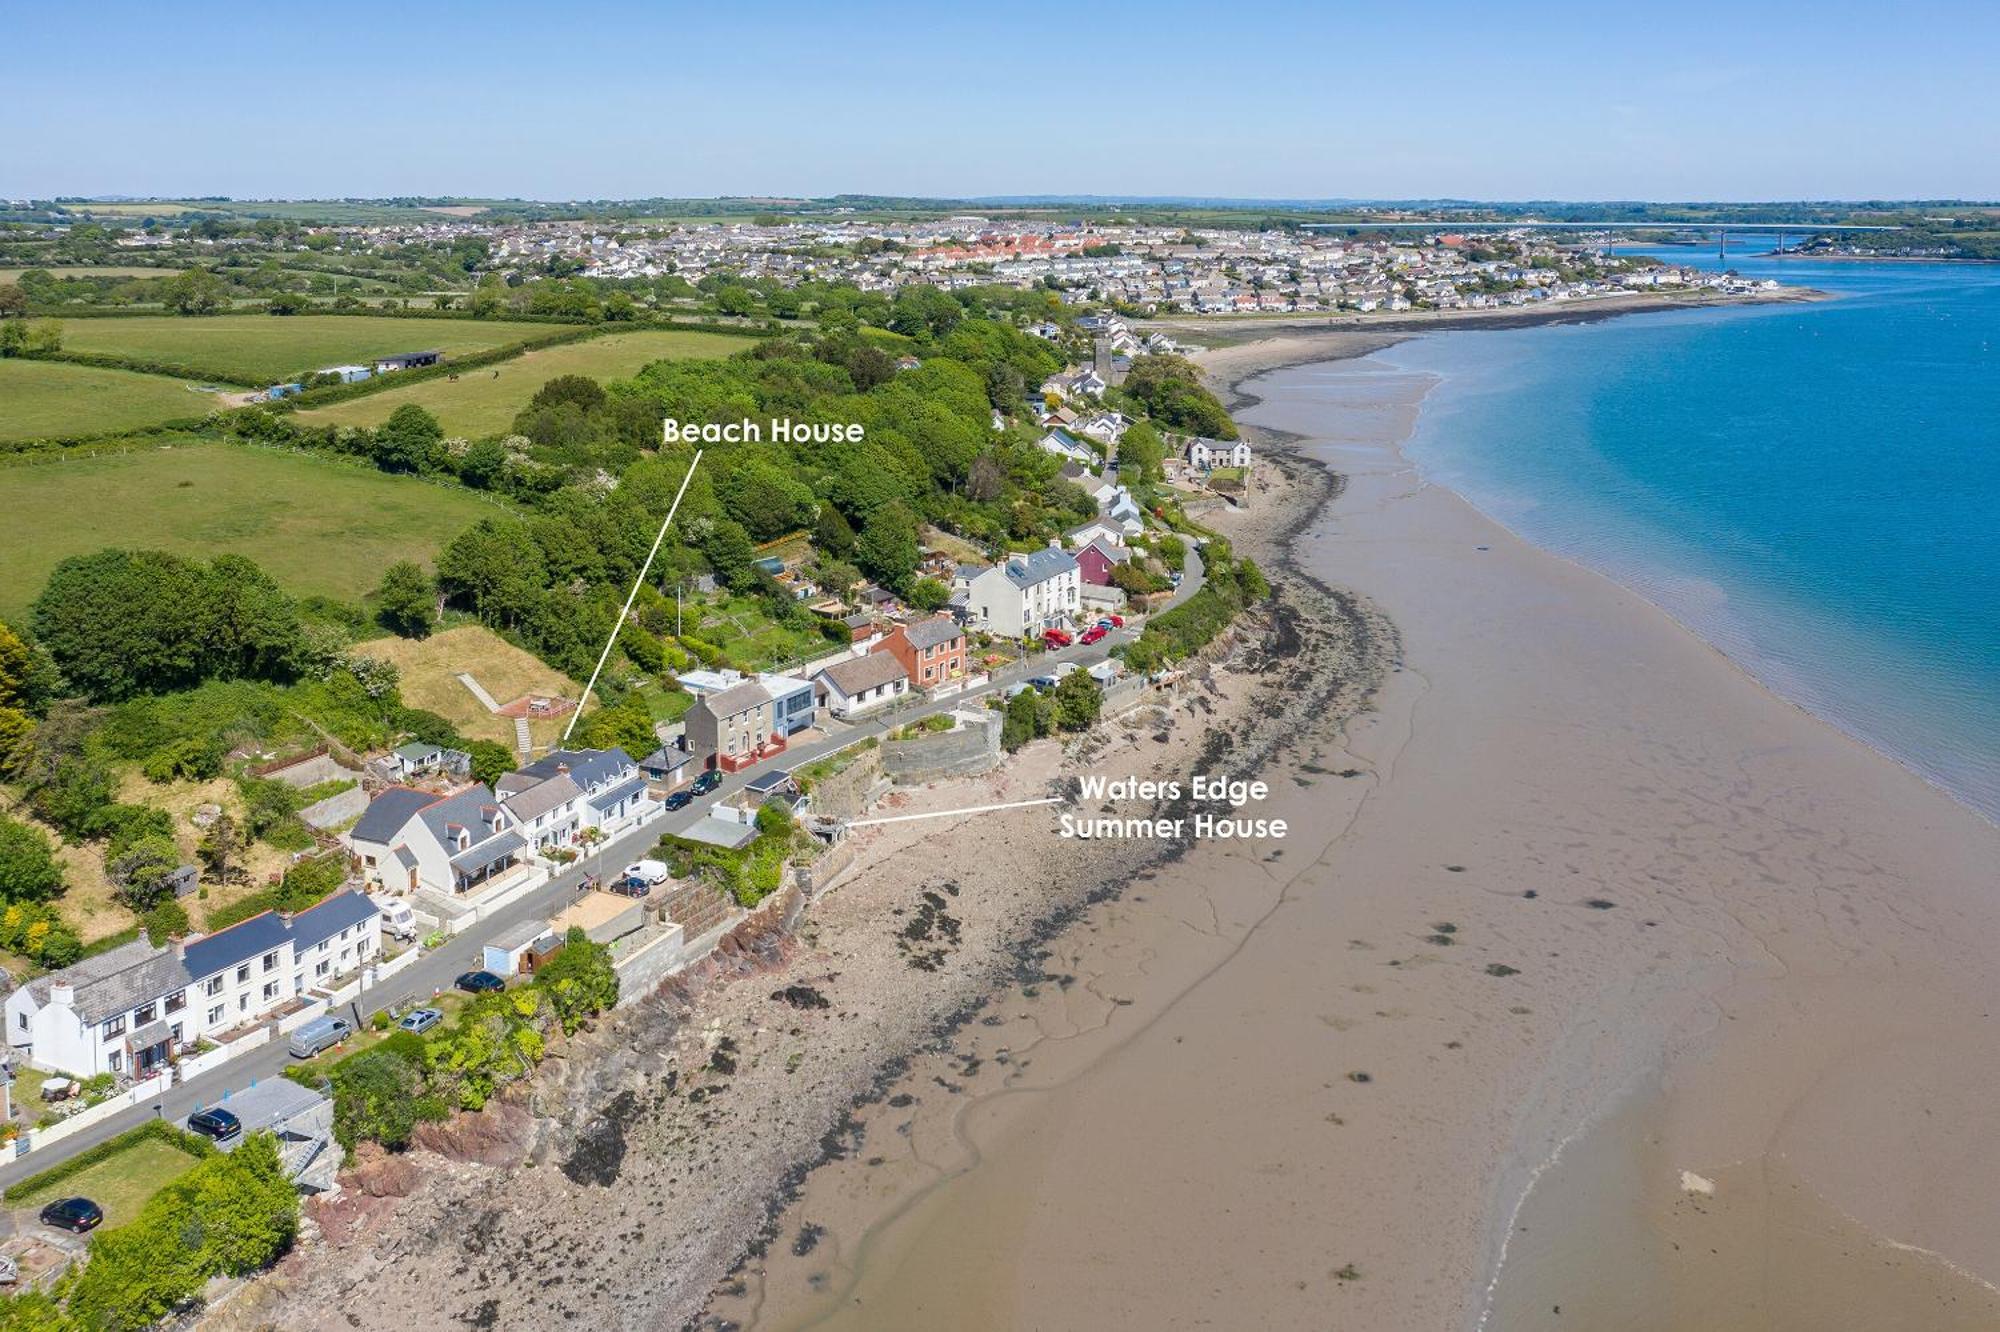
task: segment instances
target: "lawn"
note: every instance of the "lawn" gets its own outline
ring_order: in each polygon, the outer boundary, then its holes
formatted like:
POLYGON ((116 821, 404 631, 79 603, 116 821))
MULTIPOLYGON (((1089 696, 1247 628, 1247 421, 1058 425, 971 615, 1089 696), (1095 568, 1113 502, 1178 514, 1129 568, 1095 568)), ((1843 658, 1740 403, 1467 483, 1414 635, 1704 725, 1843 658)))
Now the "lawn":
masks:
POLYGON ((338 364, 363 363, 379 356, 437 348, 450 357, 564 332, 563 326, 512 322, 325 315, 277 316, 247 313, 200 317, 144 316, 65 320, 63 332, 65 350, 115 355, 177 366, 247 384, 266 385, 297 374, 338 364))
MULTIPOLYGON (((531 693, 578 699, 582 686, 486 628, 463 624, 419 641, 392 637, 357 644, 354 651, 393 662, 399 668, 401 693, 406 705, 436 712, 450 720, 465 736, 515 745, 513 719, 492 714, 456 677, 462 672, 471 674, 502 706, 531 693)), ((567 715, 559 719, 530 721, 531 734, 538 745, 553 741, 569 721, 567 715)))
POLYGON ((356 602, 378 582, 386 566, 402 558, 428 562, 442 546, 474 521, 497 512, 493 503, 471 492, 311 456, 219 443, 187 443, 176 446, 11 464, 0 468, 0 617, 19 616, 38 594, 50 570, 63 558, 112 546, 163 549, 206 559, 225 552, 248 555, 294 594, 324 594, 356 602))
POLYGON ((30 1216, 57 1197, 82 1196, 94 1200, 104 1211, 103 1229, 131 1222, 151 1197, 197 1164, 197 1158, 175 1146, 149 1136, 141 1138, 110 1157, 16 1201, 11 1206, 30 1216))
POLYGON ((55 362, 20 359, 0 359, 0 442, 100 434, 129 430, 170 420, 201 417, 222 405, 216 397, 174 378, 55 362))
POLYGON ((698 605, 698 626, 690 629, 692 635, 721 649, 730 666, 746 671, 765 670, 818 656, 834 649, 823 636, 814 630, 794 631, 774 622, 764 611, 762 602, 753 597, 718 594, 716 601, 698 605))
MULTIPOLYGON (((124 277, 143 278, 173 276, 184 270, 179 266, 135 266, 51 265, 42 269, 56 278, 73 277, 124 277)), ((16 282, 22 273, 34 270, 30 267, 0 267, 0 282, 16 282)))
POLYGON ((560 375, 583 375, 601 380, 628 377, 654 360, 727 356, 749 348, 751 339, 723 334, 675 330, 641 330, 533 351, 506 363, 470 371, 459 380, 433 379, 298 413, 298 419, 307 423, 377 426, 399 406, 413 402, 434 414, 448 434, 474 438, 508 433, 518 412, 544 383, 560 375))

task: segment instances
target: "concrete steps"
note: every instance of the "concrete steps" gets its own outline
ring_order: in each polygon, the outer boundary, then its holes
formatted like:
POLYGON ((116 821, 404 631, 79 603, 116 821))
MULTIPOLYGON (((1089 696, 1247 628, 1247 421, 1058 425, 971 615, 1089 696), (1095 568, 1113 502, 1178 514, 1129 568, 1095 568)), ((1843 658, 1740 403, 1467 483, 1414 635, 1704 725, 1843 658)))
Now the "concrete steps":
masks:
POLYGON ((517 752, 523 756, 531 756, 533 748, 528 721, 524 718, 514 718, 514 724, 517 752))

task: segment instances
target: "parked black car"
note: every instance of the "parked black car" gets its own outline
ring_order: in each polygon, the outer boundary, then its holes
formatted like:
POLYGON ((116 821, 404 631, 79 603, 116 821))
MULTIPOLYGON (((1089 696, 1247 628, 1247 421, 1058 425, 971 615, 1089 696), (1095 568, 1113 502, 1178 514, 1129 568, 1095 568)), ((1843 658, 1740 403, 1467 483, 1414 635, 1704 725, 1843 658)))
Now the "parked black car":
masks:
POLYGON ((668 811, 677 811, 689 805, 694 798, 694 791, 687 789, 673 791, 663 801, 664 808, 668 811))
POLYGON ((692 796, 705 795, 717 789, 722 783, 722 774, 712 769, 698 775, 691 784, 689 790, 692 796))
POLYGON ((206 1136, 218 1142, 230 1140, 240 1135, 242 1131, 240 1120, 229 1110, 218 1108, 197 1111, 190 1115, 187 1122, 190 1131, 206 1136))
POLYGON ((454 982, 458 989, 475 994, 498 991, 505 988, 505 980, 489 971, 483 970, 475 970, 459 975, 454 982))
POLYGON ((50 1202, 40 1211, 40 1219, 44 1224, 82 1234, 96 1228, 103 1220, 102 1210, 94 1201, 83 1197, 67 1197, 50 1202))

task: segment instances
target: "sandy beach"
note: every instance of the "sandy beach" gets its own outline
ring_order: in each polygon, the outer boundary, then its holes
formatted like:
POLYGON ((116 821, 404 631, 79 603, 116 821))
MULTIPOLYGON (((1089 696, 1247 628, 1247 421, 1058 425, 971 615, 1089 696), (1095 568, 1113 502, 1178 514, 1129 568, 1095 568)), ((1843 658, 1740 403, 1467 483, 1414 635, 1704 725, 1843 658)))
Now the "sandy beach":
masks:
POLYGON ((1934 1328, 2000 1321, 2000 1153, 1981 1131, 1999 1079, 2000 1025, 1990 1016, 2000 832, 1896 765, 1780 699, 1636 594, 1522 542, 1416 472, 1399 453, 1432 382, 1396 368, 1379 335, 1333 331, 1208 353, 1263 452, 1249 506, 1204 517, 1272 571, 1278 603, 1225 642, 1176 701, 1066 747, 1038 742, 997 774, 898 794, 903 812, 1070 791, 1082 775, 1261 778, 1285 836, 1186 844, 1063 840, 1045 810, 869 829, 864 869, 790 921, 748 926, 714 962, 553 1062, 528 1092, 351 1173, 347 1198, 311 1218, 324 1237, 211 1317, 213 1327, 744 1327, 1934 1328))
MULTIPOLYGON (((771 1247, 711 1307, 715 1318, 753 1327, 920 1327, 1780 1328, 1990 1326, 2000 1314, 1996 1159, 1978 1110, 1995 1092, 1991 992, 2000 832, 1898 766, 1776 697, 1657 609, 1602 577, 1528 546, 1414 472, 1397 451, 1430 384, 1376 356, 1249 382, 1242 415, 1346 483, 1292 548, 1286 595, 1308 607, 1329 588, 1356 588, 1393 620, 1402 655, 1367 714, 1308 723, 1274 763, 1294 832, 1280 844, 1199 848, 1081 916, 1034 975, 856 1114, 850 1149, 806 1178, 771 1247)), ((1232 381, 1258 366, 1370 350, 1328 334, 1222 356, 1232 381)))

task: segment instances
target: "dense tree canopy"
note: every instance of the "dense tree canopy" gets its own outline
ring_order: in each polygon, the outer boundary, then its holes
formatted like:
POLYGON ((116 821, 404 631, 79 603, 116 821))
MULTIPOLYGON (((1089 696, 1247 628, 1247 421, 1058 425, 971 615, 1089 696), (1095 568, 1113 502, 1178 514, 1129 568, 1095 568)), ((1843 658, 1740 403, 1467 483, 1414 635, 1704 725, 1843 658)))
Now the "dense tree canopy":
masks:
POLYGON ((244 557, 226 554, 207 564, 158 551, 108 550, 64 560, 57 566, 31 610, 32 628, 70 686, 92 699, 111 700, 187 687, 211 678, 283 679, 294 671, 302 646, 301 622, 295 605, 256 564, 244 557))

